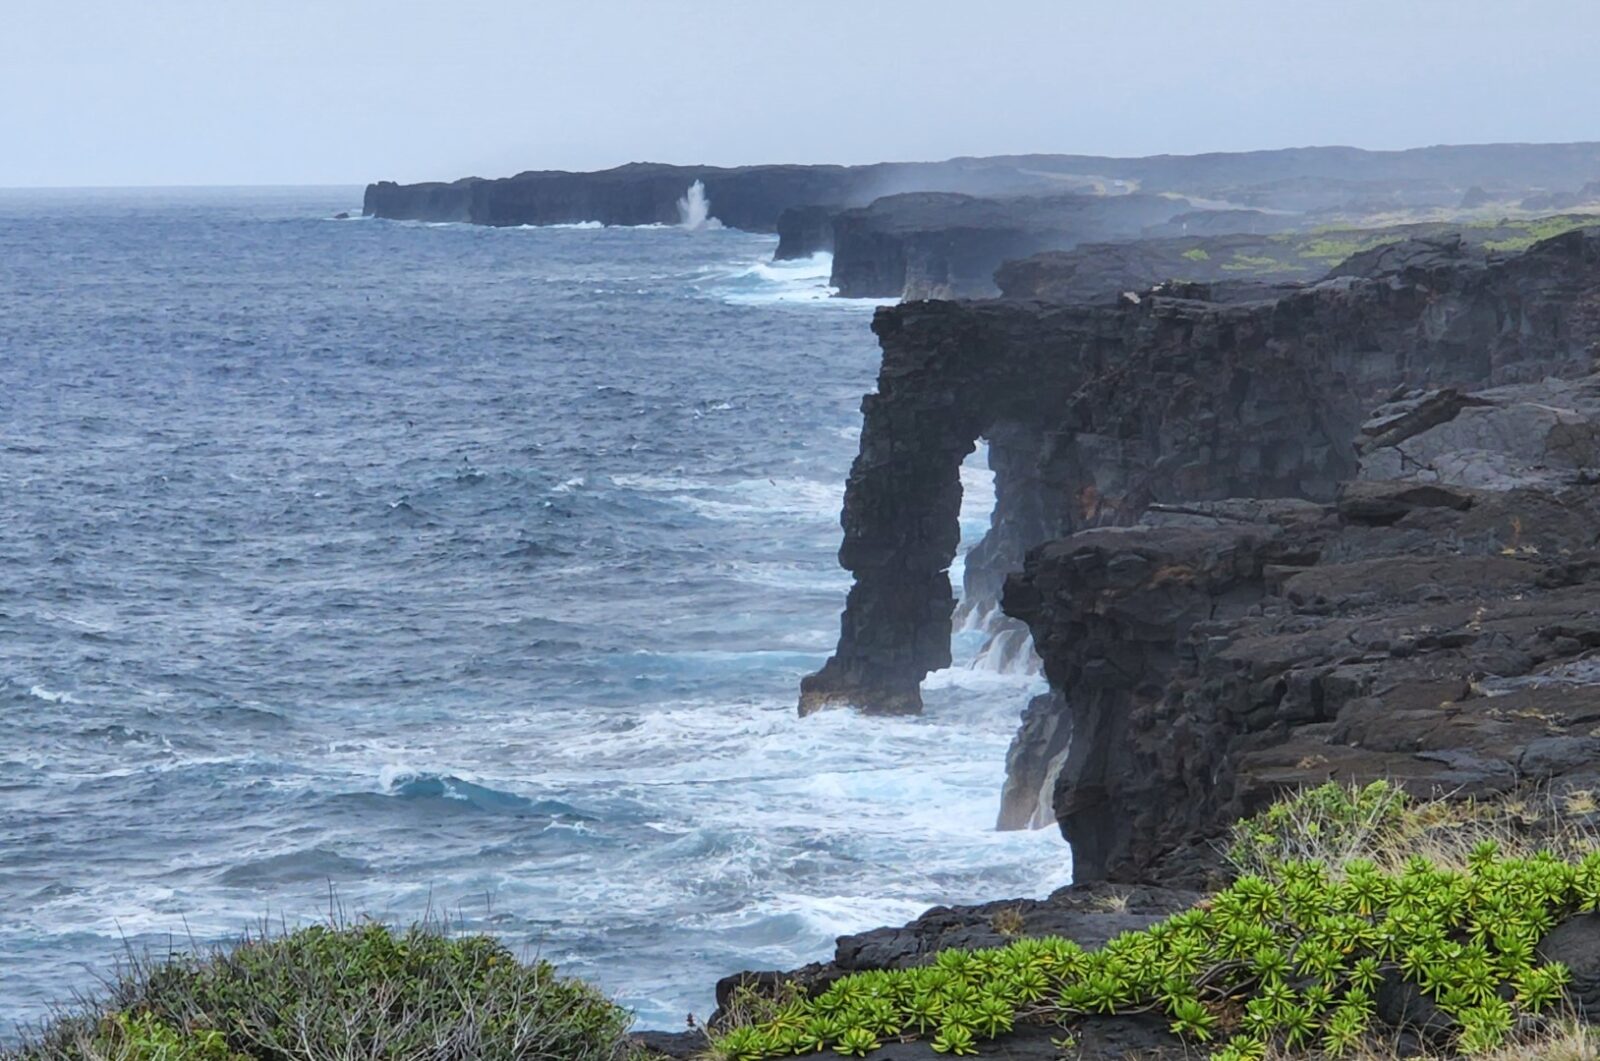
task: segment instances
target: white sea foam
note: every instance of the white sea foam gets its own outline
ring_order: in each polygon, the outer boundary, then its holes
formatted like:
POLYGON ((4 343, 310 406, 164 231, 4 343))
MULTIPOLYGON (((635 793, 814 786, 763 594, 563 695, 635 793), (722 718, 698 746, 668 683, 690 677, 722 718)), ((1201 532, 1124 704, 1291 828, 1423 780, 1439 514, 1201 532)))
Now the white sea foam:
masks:
POLYGON ((56 704, 78 704, 82 702, 68 693, 52 690, 37 684, 30 687, 28 691, 29 695, 41 701, 56 704))
POLYGON ((960 546, 949 570, 949 577, 959 599, 961 594, 965 571, 965 555, 987 532, 995 502, 994 473, 989 469, 987 441, 979 440, 974 452, 963 461, 960 471, 962 498, 959 520, 960 528, 960 546))
POLYGON ((682 504, 706 518, 722 521, 764 523, 775 517, 833 522, 837 521, 842 492, 838 483, 808 478, 793 477, 733 480, 720 482, 702 478, 637 474, 625 474, 612 477, 614 485, 660 495, 682 504))
POLYGON ((1008 675, 1034 675, 1042 672, 1042 663, 1035 650, 1029 629, 1012 619, 991 634, 971 664, 972 669, 1008 675))
POLYGON ((841 492, 838 484, 800 478, 743 480, 697 494, 682 494, 677 498, 702 516, 717 520, 766 523, 774 516, 830 520, 837 519, 841 492))
POLYGON ((925 903, 897 898, 886 898, 879 894, 835 895, 810 895, 792 892, 779 892, 739 912, 739 917, 749 921, 792 914, 801 920, 805 928, 826 943, 831 943, 836 937, 880 926, 901 923, 915 918, 927 908, 925 903))
MULTIPOLYGON (((708 270, 706 274, 708 288, 729 304, 744 305, 827 302, 836 292, 830 285, 833 256, 824 251, 809 257, 782 261, 761 261, 708 270)), ((846 304, 858 305, 860 300, 847 300, 846 304)))

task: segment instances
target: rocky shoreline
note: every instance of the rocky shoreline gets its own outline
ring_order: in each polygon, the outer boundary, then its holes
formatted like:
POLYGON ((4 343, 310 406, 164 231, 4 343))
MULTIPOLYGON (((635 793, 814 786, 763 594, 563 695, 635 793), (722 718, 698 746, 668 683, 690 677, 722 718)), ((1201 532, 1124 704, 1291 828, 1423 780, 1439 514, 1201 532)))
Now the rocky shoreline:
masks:
MULTIPOLYGON (((1491 222, 1579 209, 1600 210, 1600 144, 1545 145, 1489 144, 1390 152, 1323 148, 1138 158, 1062 155, 1003 156, 857 166, 795 165, 724 167, 634 163, 599 172, 529 171, 510 177, 403 185, 381 180, 365 190, 363 213, 381 218, 507 226, 596 222, 608 225, 676 225, 682 218, 678 204, 692 184, 701 184, 715 216, 724 226, 779 235, 779 260, 832 253, 832 285, 845 297, 900 298, 988 297, 997 294, 994 271, 1008 261, 1104 241, 1190 239, 1393 226, 1405 218, 1491 222)), ((1152 247, 1135 255, 1118 276, 1118 291, 1173 277, 1202 280, 1277 273, 1281 279, 1309 279, 1320 270, 1280 272, 1281 258, 1249 244, 1219 246, 1210 260, 1195 256, 1193 243, 1175 247, 1182 269, 1169 269, 1168 249, 1152 247)), ((1108 261, 1086 275, 1115 274, 1108 261)))
MULTIPOLYGON (((959 464, 980 436, 990 439, 998 499, 985 579, 1004 566, 1002 610, 1029 629, 1052 690, 1029 706, 1011 752, 1003 821, 1057 823, 1073 848, 1076 883, 1047 898, 932 910, 908 925, 840 938, 832 961, 782 973, 739 974, 718 986, 724 1008, 737 989, 787 984, 813 997, 854 972, 919 967, 944 948, 993 948, 1016 936, 1062 936, 1091 948, 1196 904, 1230 879, 1218 850, 1230 826, 1288 793, 1330 782, 1388 781, 1415 796, 1518 808, 1530 795, 1592 824, 1600 771, 1600 231, 1590 228, 1501 253, 1443 234, 1362 252, 1312 285, 1171 285, 1106 303, 1019 301, 909 304, 880 311, 874 326, 885 348, 878 392, 866 399, 862 449, 847 490, 841 560, 858 575, 843 621, 840 655, 803 687, 802 712, 843 705, 888 712, 916 710, 921 673, 947 664, 959 464)), ((1094 1017, 1073 1024, 1074 1057, 1189 1056, 1160 1020, 1094 1017)), ((1600 976, 1595 928, 1587 920, 1567 926, 1548 952, 1574 968, 1581 998, 1600 976)), ((1062 1057, 1045 1030, 1025 1028, 981 1051, 988 1057, 1062 1057)), ((667 1057, 691 1057, 707 1040, 695 1032, 648 1038, 667 1057)), ((1429 1035, 1405 1007, 1384 1018, 1420 1052, 1429 1035)), ((925 1042, 893 1042, 870 1057, 934 1058, 925 1042)))
MULTIPOLYGON (((1410 957, 1376 942, 1371 984, 1338 986, 1401 1056, 1457 1049, 1503 1006, 1510 1031, 1545 1034, 1524 983, 1538 963, 1561 972, 1576 1017, 1600 1019, 1600 898, 1574 863, 1533 853, 1550 837, 1593 850, 1600 811, 1600 234, 1585 215, 1504 221, 1507 211, 1588 208, 1600 194, 1600 145, 1491 145, 1388 153, 1325 149, 1152 159, 1040 156, 865 167, 623 167, 600 174, 528 173, 501 180, 368 187, 365 210, 373 216, 486 224, 673 224, 685 187, 700 182, 724 224, 779 235, 778 257, 834 254, 834 283, 845 296, 919 297, 874 316, 883 356, 876 392, 864 398, 861 447, 845 489, 841 562, 854 575, 835 654, 802 684, 798 710, 916 714, 924 676, 949 664, 962 461, 986 441, 997 495, 990 531, 966 562, 963 606, 1032 641, 1051 689, 1024 708, 1007 763, 1001 827, 1058 827, 1072 847, 1075 883, 1047 897, 932 909, 910 923, 841 937, 827 962, 725 977, 707 1026, 632 1036, 648 1056, 742 1061, 791 1053, 772 1025, 864 981, 1048 938, 1090 955, 1226 906, 1248 882, 1265 921, 1307 877, 1359 933, 1381 930, 1380 909, 1432 880, 1452 902, 1546 874, 1563 881, 1505 981, 1456 998, 1400 975, 1410 957), (1405 821, 1405 844, 1324 861, 1263 860, 1265 884, 1228 848, 1305 792, 1370 792, 1372 782, 1430 809, 1405 821), (1516 854, 1444 852, 1437 828, 1521 844, 1516 854), (1374 902, 1352 900, 1344 877, 1378 879, 1369 856, 1389 859, 1374 902), (1437 211, 1452 220, 1374 227, 1372 218, 1437 211), (755 1047, 726 1045, 743 1028, 755 1047)), ((1261 950, 1222 957, 1223 974, 1163 1011, 1128 994, 1092 1008, 1070 1000, 1095 986, 1060 977, 1061 1001, 1011 1007, 970 1050, 910 1030, 814 1033, 814 1049, 903 1061, 961 1053, 1017 1058, 1192 1058, 1212 1021, 1237 1032, 1272 974, 1240 971, 1261 950)), ((1435 942, 1449 963, 1470 960, 1466 915, 1435 942)), ((1280 1014, 1250 1032, 1259 1046, 1293 1024, 1280 1014)), ((1304 970, 1279 986, 1315 997, 1304 970)))
MULTIPOLYGON (((1153 165, 1110 194, 1036 193, 1017 161, 971 160, 931 174, 990 182, 992 195, 917 190, 841 206, 870 179, 846 167, 626 167, 607 176, 534 174, 499 182, 369 189, 369 212, 501 224, 588 220, 596 209, 626 224, 658 224, 686 178, 706 182, 734 222, 781 233, 780 254, 832 247, 849 291, 981 289, 996 259, 1001 299, 911 301, 876 313, 883 360, 844 497, 841 563, 854 574, 836 654, 802 685, 799 709, 916 714, 924 676, 949 664, 962 461, 986 441, 997 492, 989 534, 967 559, 963 606, 1033 645, 1051 689, 1021 708, 998 819, 1002 828, 1057 827, 1072 847, 1075 883, 1047 896, 932 909, 909 923, 840 937, 828 961, 724 977, 704 1027, 626 1035, 627 1015, 590 988, 518 959, 491 939, 369 925, 315 927, 143 966, 6 1058, 173 1057, 197 1061, 286 1056, 310 1026, 276 1002, 286 995, 316 1001, 320 1057, 397 1035, 387 999, 403 997, 428 1019, 397 1022, 415 1049, 447 1057, 483 1056, 483 1034, 503 1035, 509 1057, 556 1042, 554 1057, 758 1060, 801 1052, 925 1061, 950 1053, 1025 1059, 1213 1056, 1257 1061, 1270 1044, 1307 1047, 1306 1028, 1335 1035, 1335 1004, 1399 1056, 1455 1056, 1558 1034, 1551 989, 1577 1020, 1600 1022, 1600 230, 1584 217, 1308 231, 1279 221, 1282 197, 1313 207, 1350 186, 1285 177, 1241 186, 1225 157, 1186 161, 1247 205, 1204 211, 1162 184, 1173 172, 1153 165), (1180 978, 1107 968, 1187 931, 1217 952, 1180 978), (1352 806, 1378 791, 1378 809, 1341 849, 1319 801, 1352 806), (1315 976, 1309 939, 1349 932, 1315 976), (933 967, 944 979, 919 998, 912 977, 933 967), (859 1009, 872 1023, 828 1023, 859 1009)), ((1366 178, 1426 204, 1456 188, 1381 168, 1366 178)))

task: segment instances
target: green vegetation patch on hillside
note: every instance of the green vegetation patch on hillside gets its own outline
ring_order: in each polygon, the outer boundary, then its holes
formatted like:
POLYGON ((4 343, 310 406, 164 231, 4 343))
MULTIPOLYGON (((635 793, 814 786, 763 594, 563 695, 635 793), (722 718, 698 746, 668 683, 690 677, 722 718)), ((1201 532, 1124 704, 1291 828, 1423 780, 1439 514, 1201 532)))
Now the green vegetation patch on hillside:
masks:
POLYGON ((34 1040, 3 1056, 8 1061, 335 1061, 359 1058, 431 1061, 610 1061, 626 1056, 629 1015, 582 981, 561 978, 546 962, 523 963, 492 937, 449 937, 422 925, 397 933, 378 923, 345 927, 311 927, 275 936, 266 935, 202 956, 175 956, 130 967, 102 1003, 56 1021, 34 1040))
POLYGON ((1222 268, 1232 271, 1272 272, 1290 268, 1331 269, 1355 255, 1413 238, 1428 238, 1459 232, 1468 243, 1480 245, 1492 252, 1524 251, 1538 242, 1576 229, 1600 224, 1600 215, 1569 214, 1555 216, 1487 221, 1421 222, 1376 229, 1356 229, 1327 226, 1304 232, 1278 233, 1263 239, 1263 246, 1258 255, 1241 255, 1235 262, 1222 268))
POLYGON ((829 1050, 862 1057, 891 1039, 924 1038, 938 1054, 973 1055, 980 1040, 1003 1036, 1021 1022, 1062 1024, 1093 1014, 1164 1013, 1173 1033, 1223 1061, 1253 1061, 1282 1053, 1351 1056, 1373 1048, 1375 997, 1381 985, 1399 980, 1416 986, 1451 1021, 1450 1048, 1463 1055, 1487 1055, 1519 1037, 1555 1027, 1570 977, 1563 965, 1540 963, 1534 949, 1542 936, 1567 916, 1600 909, 1600 855, 1582 835, 1543 850, 1511 849, 1494 837, 1494 819, 1469 806, 1413 805, 1401 791, 1381 782, 1356 789, 1330 785, 1294 797, 1235 827, 1229 853, 1242 875, 1205 903, 1091 951, 1061 938, 1023 939, 999 949, 941 951, 927 967, 855 974, 809 999, 790 992, 714 1042, 712 1056, 727 1061, 755 1061, 829 1050))
POLYGON ((1576 229, 1600 224, 1600 217, 1592 215, 1562 215, 1552 217, 1501 221, 1497 224, 1483 226, 1494 230, 1495 235, 1482 241, 1487 250, 1499 252, 1511 252, 1525 250, 1542 240, 1554 237, 1576 229))

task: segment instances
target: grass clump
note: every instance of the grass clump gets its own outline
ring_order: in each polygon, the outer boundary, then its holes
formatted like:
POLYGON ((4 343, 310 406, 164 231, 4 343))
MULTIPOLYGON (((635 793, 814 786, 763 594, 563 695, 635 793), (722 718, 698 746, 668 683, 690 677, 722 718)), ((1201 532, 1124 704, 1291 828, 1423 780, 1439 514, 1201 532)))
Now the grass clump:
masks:
POLYGON ((6 1061, 325 1061, 364 1058, 411 1061, 609 1061, 626 1056, 629 1015, 582 981, 564 979, 545 961, 521 962, 506 947, 487 936, 450 937, 420 925, 400 933, 378 923, 349 926, 315 926, 275 936, 266 933, 210 954, 134 962, 99 1005, 58 1020, 32 1042, 5 1056, 6 1061))
POLYGON ((1003 908, 992 915, 990 919, 990 927, 1000 936, 1010 938, 1022 935, 1026 927, 1026 923, 1021 909, 1017 905, 1003 908))
POLYGON ((1509 220, 1501 222, 1501 227, 1511 229, 1513 233, 1501 238, 1486 241, 1484 245, 1488 251, 1512 252, 1525 250, 1543 240, 1594 224, 1597 218, 1591 216, 1580 216, 1564 215, 1544 218, 1509 220))
POLYGON ((1336 866, 1356 857, 1368 858, 1405 847, 1405 834, 1413 818, 1411 800, 1403 791, 1381 780, 1365 786, 1322 785, 1276 802, 1260 814, 1233 824, 1226 853, 1229 862, 1241 873, 1269 873, 1276 864, 1288 860, 1315 858, 1336 866))
POLYGON ((1262 255, 1251 255, 1240 252, 1234 254, 1230 261, 1220 267, 1226 272, 1245 272, 1257 274, 1268 274, 1281 271, 1292 270, 1293 266, 1273 257, 1262 255))
POLYGON ((962 1056, 1023 1022, 1067 1024, 1091 1014, 1163 1013, 1173 1033, 1207 1051, 1214 1061, 1260 1061, 1266 1057, 1314 1054, 1353 1058, 1381 1056, 1381 1030, 1374 1026, 1377 992, 1387 981, 1411 982, 1452 1020, 1447 1047, 1456 1054, 1491 1056, 1556 1026, 1571 975, 1560 964, 1539 964, 1535 944, 1558 922, 1579 912, 1600 910, 1600 850, 1564 858, 1552 850, 1508 848, 1488 834, 1496 825, 1474 808, 1452 812, 1482 828, 1448 830, 1474 837, 1471 850, 1440 849, 1440 858, 1400 853, 1417 838, 1438 832, 1436 805, 1415 806, 1397 789, 1382 784, 1355 788, 1328 785, 1294 797, 1235 827, 1230 851, 1242 875, 1207 901, 1139 932, 1124 933, 1093 952, 1060 938, 1022 939, 998 949, 941 951, 927 967, 855 974, 810 999, 792 993, 757 1020, 725 1031, 713 1044, 712 1056, 723 1061, 756 1061, 829 1050, 860 1057, 893 1039, 924 1038, 937 1053, 962 1056))

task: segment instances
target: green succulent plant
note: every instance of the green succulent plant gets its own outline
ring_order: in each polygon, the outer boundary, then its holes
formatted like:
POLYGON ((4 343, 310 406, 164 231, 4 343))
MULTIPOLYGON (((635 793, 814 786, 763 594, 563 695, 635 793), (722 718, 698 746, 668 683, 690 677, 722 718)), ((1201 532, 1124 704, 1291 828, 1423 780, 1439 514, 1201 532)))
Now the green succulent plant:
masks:
POLYGON ((1212 1030, 1216 1022, 1214 1015, 1196 998, 1180 999, 1169 1011, 1172 1018, 1171 1027, 1174 1034, 1205 1041, 1212 1037, 1212 1030))
POLYGON ((844 1031, 835 1044, 837 1052, 850 1056, 863 1056, 879 1048, 881 1044, 878 1039, 871 1031, 861 1027, 853 1027, 844 1031))
MULTIPOLYGON (((1560 965, 1539 965, 1535 943, 1562 918, 1600 907, 1600 852, 1569 863, 1543 851, 1531 858, 1509 857, 1491 842, 1476 846, 1461 871, 1416 857, 1389 871, 1357 853, 1330 864, 1284 856, 1307 826, 1355 845, 1375 832, 1402 829, 1407 797, 1382 784, 1357 789, 1331 785, 1299 795, 1236 829, 1234 848, 1243 847, 1250 869, 1208 901, 1140 931, 1121 934, 1093 952, 1063 939, 1018 939, 999 949, 941 951, 927 967, 850 976, 767 1026, 761 1059, 832 1049, 858 1055, 868 1038, 929 1036, 937 1053, 973 1054, 980 1040, 1006 1035, 1022 1020, 1070 1023, 1087 1015, 1163 1009, 1175 1034, 1198 1044, 1237 1032, 1211 1051, 1216 1061, 1258 1061, 1275 1047, 1344 1055, 1358 1050, 1372 1029, 1374 992, 1392 976, 1413 983, 1456 1021, 1455 1049, 1476 1054, 1497 1048, 1520 1023, 1560 1004, 1571 975, 1560 965)), ((721 1039, 724 1055, 742 1061, 758 1037, 721 1039)))
POLYGON ((947 1053, 959 1056, 977 1054, 976 1040, 971 1031, 962 1025, 942 1027, 930 1046, 936 1053, 947 1053))

